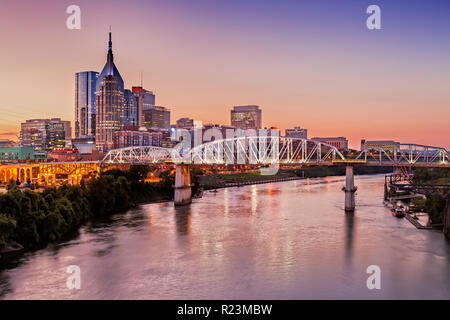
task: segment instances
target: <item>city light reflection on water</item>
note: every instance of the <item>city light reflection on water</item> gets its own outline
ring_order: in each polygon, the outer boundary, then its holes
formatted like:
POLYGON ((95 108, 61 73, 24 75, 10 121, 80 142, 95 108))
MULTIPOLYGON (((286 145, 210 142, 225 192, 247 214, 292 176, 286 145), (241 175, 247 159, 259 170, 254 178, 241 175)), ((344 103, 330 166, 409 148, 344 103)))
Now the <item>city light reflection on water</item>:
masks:
POLYGON ((433 299, 450 298, 450 244, 439 231, 416 230, 407 220, 394 218, 382 203, 384 177, 379 175, 357 177, 357 211, 353 214, 345 214, 343 208, 342 177, 330 177, 257 185, 206 192, 203 198, 197 199, 189 206, 175 208, 172 203, 148 204, 103 221, 98 221, 82 228, 79 235, 68 241, 27 254, 2 258, 0 276, 0 296, 4 299, 193 299, 241 299, 360 298, 364 299, 395 298, 433 299), (382 273, 382 290, 368 290, 366 286, 367 275, 366 270, 369 265, 379 265, 382 273), (66 287, 68 265, 77 265, 81 268, 82 290, 70 291, 66 287))

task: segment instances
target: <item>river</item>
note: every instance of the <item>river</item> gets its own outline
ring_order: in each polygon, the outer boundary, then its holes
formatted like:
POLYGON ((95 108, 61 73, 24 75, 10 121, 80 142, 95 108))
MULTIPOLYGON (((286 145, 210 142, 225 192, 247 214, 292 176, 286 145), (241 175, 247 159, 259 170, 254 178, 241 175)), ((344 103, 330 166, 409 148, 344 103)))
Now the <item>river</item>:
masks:
POLYGON ((124 214, 117 214, 107 220, 89 223, 70 239, 38 251, 4 257, 0 261, 0 299, 316 299, 450 299, 450 243, 440 231, 418 230, 405 219, 395 219, 382 203, 384 177, 380 175, 356 177, 357 193, 356 198, 357 208, 354 214, 344 214, 343 177, 332 177, 255 185, 236 188, 221 189, 216 193, 208 192, 200 199, 195 199, 190 206, 175 208, 172 203, 145 204, 124 214), (81 271, 81 290, 69 290, 66 286, 68 265, 78 265, 81 271), (367 269, 371 265, 378 265, 381 271, 381 289, 369 290, 366 285, 367 269))

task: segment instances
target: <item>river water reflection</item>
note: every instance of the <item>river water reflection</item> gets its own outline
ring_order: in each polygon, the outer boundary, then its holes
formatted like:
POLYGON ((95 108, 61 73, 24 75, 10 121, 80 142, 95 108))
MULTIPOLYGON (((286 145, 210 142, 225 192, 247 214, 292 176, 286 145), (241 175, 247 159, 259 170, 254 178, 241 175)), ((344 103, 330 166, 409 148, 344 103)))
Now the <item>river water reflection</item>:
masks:
POLYGON ((450 299, 450 244, 439 231, 416 230, 407 220, 394 218, 382 203, 384 176, 356 176, 357 194, 357 210, 352 216, 343 212, 343 178, 335 177, 265 184, 219 190, 216 194, 209 192, 188 207, 174 208, 173 203, 149 204, 113 217, 109 220, 92 223, 82 228, 78 236, 68 241, 17 257, 2 258, 0 268, 0 298, 5 299, 279 299, 339 298, 378 299, 383 298, 450 299), (378 265, 381 269, 381 290, 368 290, 366 286, 367 275, 366 270, 369 265, 378 265), (81 290, 67 290, 66 285, 68 265, 78 265, 81 269, 81 290))

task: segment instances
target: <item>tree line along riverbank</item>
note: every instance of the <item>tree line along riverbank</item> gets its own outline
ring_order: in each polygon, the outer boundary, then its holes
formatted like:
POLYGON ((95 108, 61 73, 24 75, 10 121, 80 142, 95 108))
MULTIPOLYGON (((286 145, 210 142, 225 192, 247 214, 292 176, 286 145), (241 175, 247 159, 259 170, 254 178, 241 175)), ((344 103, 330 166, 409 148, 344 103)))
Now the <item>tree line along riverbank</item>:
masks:
MULTIPOLYGON (((83 224, 91 219, 103 217, 125 211, 141 203, 173 199, 173 192, 174 176, 172 171, 161 172, 161 181, 157 183, 144 182, 150 168, 146 166, 132 166, 129 171, 112 170, 102 173, 88 183, 79 185, 64 185, 57 188, 47 188, 39 192, 28 189, 21 191, 14 181, 10 181, 7 192, 0 195, 0 252, 8 251, 8 248, 16 248, 35 249, 43 247, 47 244, 58 240, 75 231, 83 224)), ((191 180, 196 184, 195 171, 191 180)), ((192 192, 196 192, 196 186, 192 192)))

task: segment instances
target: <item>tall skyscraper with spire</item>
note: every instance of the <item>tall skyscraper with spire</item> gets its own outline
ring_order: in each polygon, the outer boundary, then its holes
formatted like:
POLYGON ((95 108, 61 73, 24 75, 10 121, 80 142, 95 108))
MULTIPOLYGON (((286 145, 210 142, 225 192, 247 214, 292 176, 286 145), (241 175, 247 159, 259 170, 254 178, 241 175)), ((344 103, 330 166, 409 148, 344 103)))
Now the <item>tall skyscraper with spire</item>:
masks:
POLYGON ((104 77, 109 75, 116 76, 118 81, 118 85, 119 85, 122 91, 124 91, 124 82, 117 68, 114 63, 114 58, 112 48, 112 35, 110 31, 109 33, 109 39, 108 46, 107 61, 100 74, 96 85, 96 93, 98 94, 100 88, 103 84, 103 79, 104 77))
POLYGON ((114 142, 114 132, 121 129, 123 125, 124 109, 124 82, 119 72, 114 63, 112 48, 111 31, 109 37, 107 61, 97 81, 96 90, 96 107, 97 111, 96 122, 96 145, 99 150, 105 152, 113 148, 114 142))

